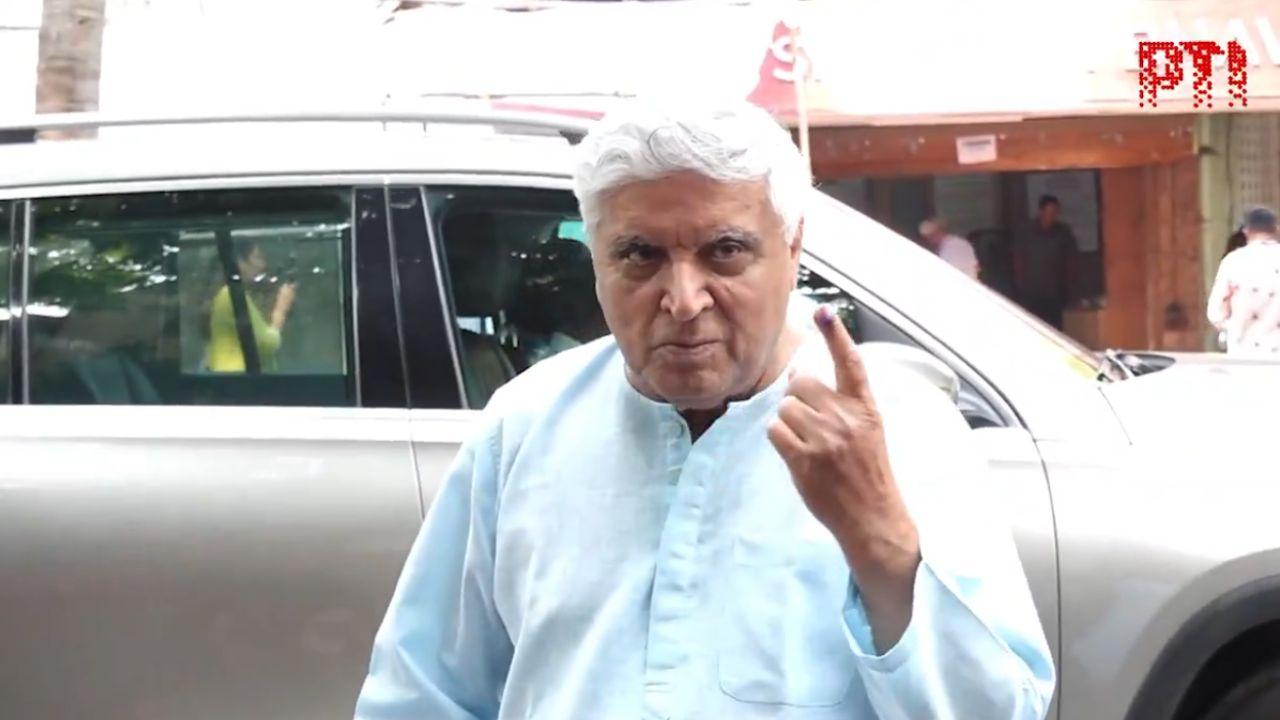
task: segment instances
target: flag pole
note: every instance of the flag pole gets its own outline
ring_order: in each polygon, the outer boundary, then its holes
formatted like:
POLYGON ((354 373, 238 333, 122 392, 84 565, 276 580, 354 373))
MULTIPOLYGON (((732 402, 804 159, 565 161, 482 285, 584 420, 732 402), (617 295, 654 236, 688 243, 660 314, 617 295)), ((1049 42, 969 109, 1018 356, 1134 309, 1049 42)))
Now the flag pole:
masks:
POLYGON ((791 49, 794 57, 792 74, 795 93, 800 150, 807 169, 812 177, 812 164, 811 160, 806 86, 810 70, 810 65, 806 56, 802 52, 799 23, 790 25, 790 33, 791 49))

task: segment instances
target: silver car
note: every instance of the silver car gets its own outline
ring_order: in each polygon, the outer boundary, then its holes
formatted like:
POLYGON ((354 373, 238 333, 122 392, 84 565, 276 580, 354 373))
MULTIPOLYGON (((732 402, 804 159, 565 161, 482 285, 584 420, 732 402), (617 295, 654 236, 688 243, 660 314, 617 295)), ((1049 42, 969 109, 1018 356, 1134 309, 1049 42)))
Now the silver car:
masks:
MULTIPOLYGON (((492 391, 535 361, 607 332, 594 297, 589 254, 569 182, 572 142, 584 128, 546 117, 449 111, 220 118, 43 118, 45 127, 98 126, 99 138, 0 146, 0 717, 133 719, 349 719, 375 633, 408 548, 447 466, 492 391)), ((1089 352, 882 226, 815 191, 807 213, 801 293, 836 305, 860 341, 888 343, 945 380, 991 464, 990 482, 1010 521, 1060 673, 1054 718, 1275 718, 1280 694, 1280 365, 1207 356, 1089 352)))

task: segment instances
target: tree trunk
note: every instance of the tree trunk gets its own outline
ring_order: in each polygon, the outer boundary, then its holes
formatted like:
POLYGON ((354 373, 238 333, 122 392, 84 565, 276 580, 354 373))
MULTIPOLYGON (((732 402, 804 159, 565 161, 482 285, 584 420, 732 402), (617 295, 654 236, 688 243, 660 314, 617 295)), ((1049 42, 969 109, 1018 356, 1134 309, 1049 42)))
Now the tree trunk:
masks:
MULTIPOLYGON (((98 106, 102 43, 105 20, 105 0, 43 0, 43 13, 40 33, 36 105, 38 113, 48 113, 96 110, 98 106)), ((43 139, 92 136, 96 132, 88 131, 55 131, 40 133, 43 139)))

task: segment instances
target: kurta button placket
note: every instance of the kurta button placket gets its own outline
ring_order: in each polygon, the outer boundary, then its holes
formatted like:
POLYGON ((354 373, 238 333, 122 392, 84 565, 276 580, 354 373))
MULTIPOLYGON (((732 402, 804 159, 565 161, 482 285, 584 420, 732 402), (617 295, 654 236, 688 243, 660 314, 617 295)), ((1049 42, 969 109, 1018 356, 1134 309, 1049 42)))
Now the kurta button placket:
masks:
MULTIPOLYGON (((653 717, 684 717, 689 709, 680 705, 691 695, 683 683, 688 681, 698 648, 691 646, 706 618, 697 615, 700 606, 707 548, 702 546, 707 536, 704 529, 719 474, 749 413, 745 403, 734 403, 696 442, 692 442, 687 424, 669 407, 674 434, 666 444, 668 463, 676 480, 656 555, 655 572, 645 664, 644 694, 646 711, 653 717)), ((768 398, 761 394, 753 402, 767 402, 768 398)))
POLYGON ((696 446, 692 443, 685 423, 672 409, 667 408, 673 419, 663 421, 668 439, 665 444, 669 480, 675 479, 669 495, 671 500, 656 554, 653 599, 651 607, 645 666, 644 698, 647 712, 653 717, 668 718, 680 711, 674 706, 684 694, 680 686, 681 673, 689 667, 692 655, 688 640, 698 636, 696 630, 700 620, 696 615, 700 576, 700 542, 709 489, 716 465, 708 453, 708 443, 701 437, 696 446))

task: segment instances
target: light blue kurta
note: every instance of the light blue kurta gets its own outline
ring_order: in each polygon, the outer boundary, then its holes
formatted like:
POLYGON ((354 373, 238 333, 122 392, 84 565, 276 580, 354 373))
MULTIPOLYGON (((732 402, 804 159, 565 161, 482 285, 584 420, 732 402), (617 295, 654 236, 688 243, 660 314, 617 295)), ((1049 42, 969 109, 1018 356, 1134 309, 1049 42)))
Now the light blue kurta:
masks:
MULTIPOLYGON (((1055 682, 1049 652, 1008 530, 983 499, 984 469, 973 454, 963 420, 944 394, 895 368, 867 362, 890 444, 891 463, 920 531, 924 561, 917 573, 912 620, 902 640, 884 655, 877 656, 855 582, 833 537, 807 511, 765 431, 785 390, 786 374, 751 399, 734 403, 696 442, 673 407, 647 399, 629 386, 616 343, 608 337, 541 362, 497 393, 479 435, 464 446, 430 511, 378 636, 355 716, 365 720, 789 719, 793 720, 1042 718, 1055 682)), ((830 381, 830 358, 815 336, 791 363, 830 381)))

